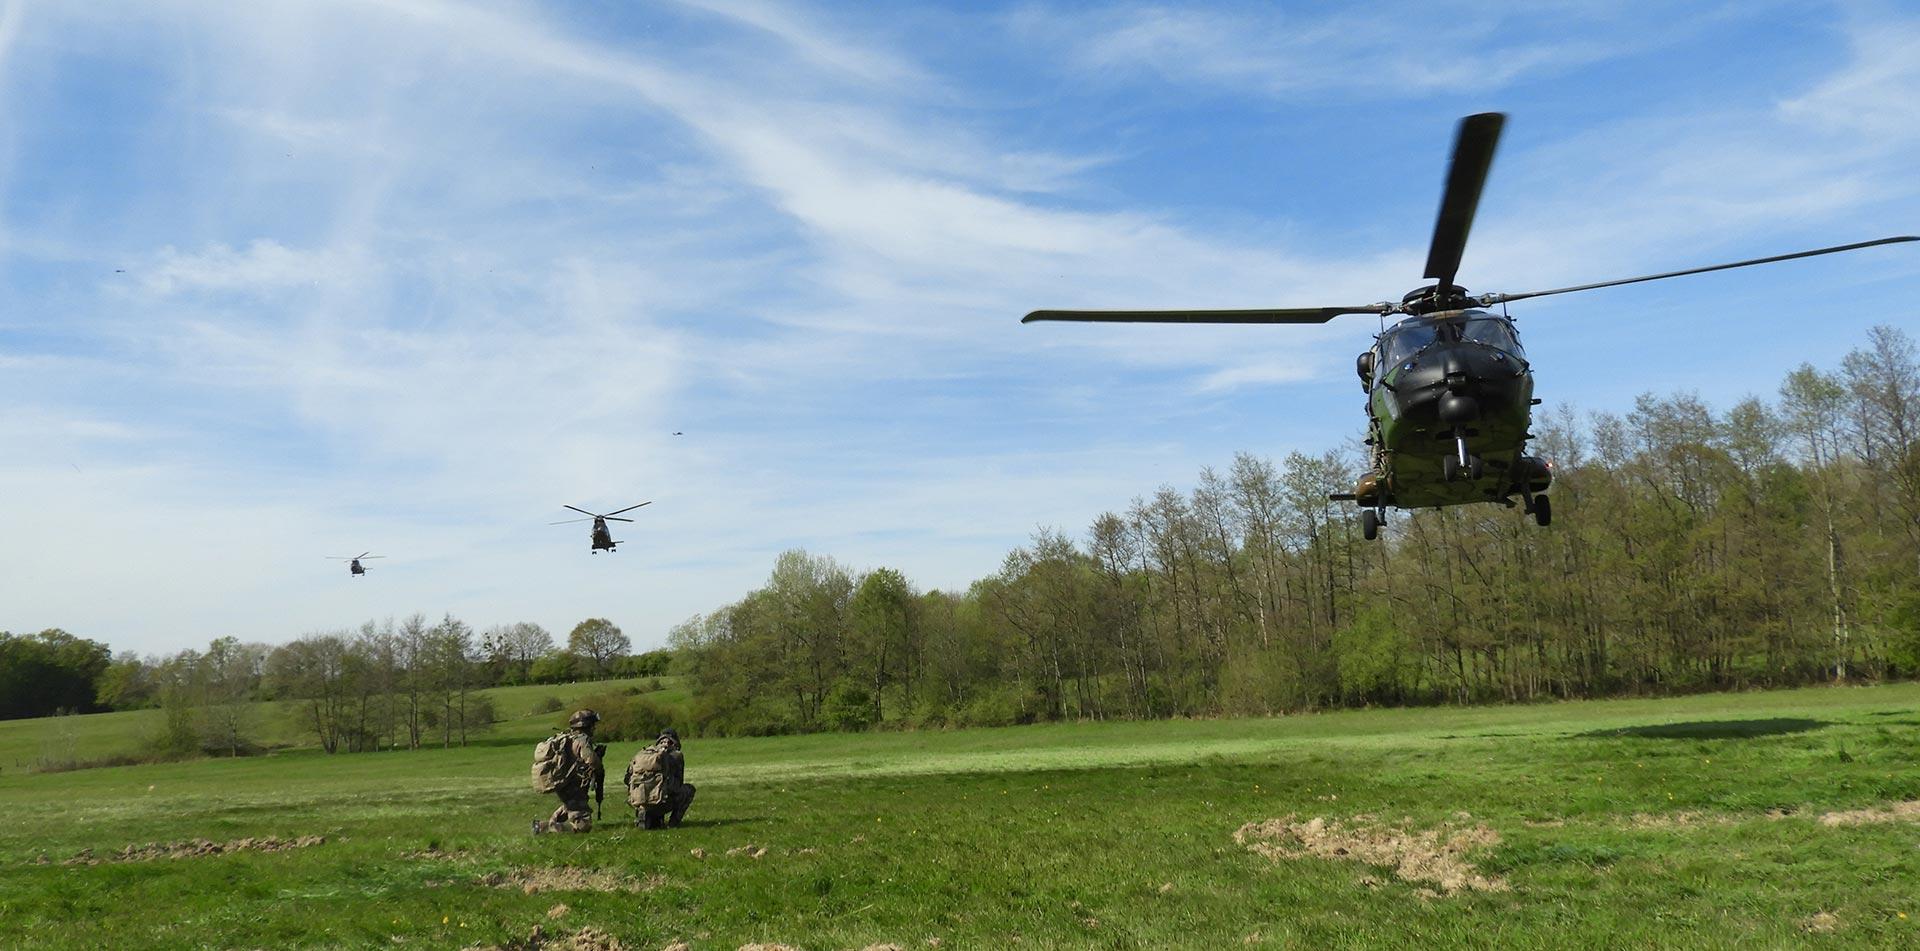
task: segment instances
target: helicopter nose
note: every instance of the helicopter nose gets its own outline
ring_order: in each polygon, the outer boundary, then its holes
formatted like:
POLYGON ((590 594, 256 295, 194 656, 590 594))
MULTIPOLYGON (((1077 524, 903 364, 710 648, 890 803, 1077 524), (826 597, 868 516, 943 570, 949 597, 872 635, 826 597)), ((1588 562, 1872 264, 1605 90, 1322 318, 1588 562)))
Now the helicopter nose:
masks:
POLYGON ((1478 417, 1480 410, 1479 403, 1475 398, 1453 390, 1449 379, 1449 391, 1441 396, 1437 410, 1439 418, 1444 422, 1450 424, 1460 424, 1468 422, 1478 417))
POLYGON ((1468 361, 1457 352, 1449 352, 1444 359, 1443 374, 1447 390, 1450 394, 1461 395, 1467 391, 1471 378, 1468 361))

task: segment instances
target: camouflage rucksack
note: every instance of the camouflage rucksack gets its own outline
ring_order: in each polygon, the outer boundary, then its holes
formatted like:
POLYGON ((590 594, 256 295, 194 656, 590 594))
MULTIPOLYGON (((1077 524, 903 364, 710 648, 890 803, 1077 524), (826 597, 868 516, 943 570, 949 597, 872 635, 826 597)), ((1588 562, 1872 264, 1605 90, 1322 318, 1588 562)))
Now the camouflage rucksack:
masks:
POLYGON ((669 747, 662 745, 648 746, 635 755, 628 767, 625 779, 629 789, 628 799, 631 806, 638 808, 663 805, 668 801, 667 781, 664 772, 669 747))
POLYGON ((577 770, 578 764, 571 731, 557 734, 541 741, 536 745, 531 773, 532 785, 537 792, 546 793, 555 792, 569 782, 577 770))

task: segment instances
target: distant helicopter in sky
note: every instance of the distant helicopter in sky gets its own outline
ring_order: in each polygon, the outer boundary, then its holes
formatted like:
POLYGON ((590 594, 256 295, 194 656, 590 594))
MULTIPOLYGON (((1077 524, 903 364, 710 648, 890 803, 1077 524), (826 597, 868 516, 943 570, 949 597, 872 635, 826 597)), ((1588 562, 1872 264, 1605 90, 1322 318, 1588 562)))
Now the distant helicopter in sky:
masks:
POLYGON ((350 563, 348 567, 351 575, 356 577, 366 574, 367 569, 361 564, 362 560, 370 560, 384 557, 363 552, 360 556, 325 556, 330 560, 348 560, 350 563))
POLYGON ((1409 509, 1480 503, 1520 506, 1542 527, 1551 524, 1552 463, 1530 454, 1534 372, 1506 310, 1488 310, 1508 302, 1914 241, 1920 237, 1899 236, 1723 264, 1540 291, 1473 295, 1453 282, 1506 116, 1488 112, 1461 120, 1423 275, 1437 282, 1406 293, 1401 300, 1356 305, 1274 309, 1137 311, 1038 310, 1025 315, 1023 322, 1046 321, 1248 324, 1321 324, 1342 315, 1405 315, 1356 358, 1356 370, 1367 401, 1369 465, 1350 492, 1331 493, 1330 498, 1359 505, 1363 538, 1376 539, 1389 508, 1409 509))
MULTIPOLYGON (((581 513, 591 519, 593 523, 591 534, 592 553, 597 554, 599 550, 615 551, 619 542, 611 538, 610 531, 606 523, 610 520, 615 521, 630 522, 634 519, 615 517, 623 513, 650 504, 651 500, 604 514, 592 513, 571 505, 566 505, 562 507, 581 513)), ((586 518, 577 518, 550 523, 554 525, 570 524, 588 520, 586 518)))

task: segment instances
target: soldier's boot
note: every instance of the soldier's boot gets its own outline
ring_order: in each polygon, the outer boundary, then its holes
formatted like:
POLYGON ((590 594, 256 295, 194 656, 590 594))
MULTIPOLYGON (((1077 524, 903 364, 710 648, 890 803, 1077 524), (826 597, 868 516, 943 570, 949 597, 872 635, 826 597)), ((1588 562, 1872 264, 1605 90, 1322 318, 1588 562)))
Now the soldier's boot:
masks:
POLYGON ((542 820, 533 820, 531 830, 532 834, 539 835, 548 831, 546 822, 542 820))

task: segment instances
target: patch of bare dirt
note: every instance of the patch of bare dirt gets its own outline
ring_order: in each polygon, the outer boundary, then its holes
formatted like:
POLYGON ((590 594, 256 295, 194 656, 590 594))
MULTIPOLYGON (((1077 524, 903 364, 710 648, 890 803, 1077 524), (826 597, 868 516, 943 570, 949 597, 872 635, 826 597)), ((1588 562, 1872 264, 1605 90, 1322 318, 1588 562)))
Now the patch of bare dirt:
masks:
POLYGON ((1634 813, 1622 821, 1626 828, 1640 830, 1673 829, 1690 828, 1705 825, 1725 825, 1735 823, 1735 818, 1725 815, 1710 814, 1696 811, 1680 811, 1662 814, 1648 813, 1634 813))
POLYGON ((1829 912, 1821 911, 1810 917, 1801 921, 1800 926, 1802 930, 1811 933, 1831 933, 1840 929, 1841 923, 1837 916, 1829 912))
POLYGON ((1372 866, 1391 867, 1398 879, 1436 886, 1435 898, 1464 890, 1507 891, 1511 886, 1502 879, 1481 876, 1465 858, 1470 850, 1500 843, 1500 834, 1480 822, 1467 827, 1450 822, 1439 828, 1414 832, 1362 814, 1345 821, 1318 816, 1301 822, 1292 815, 1244 825, 1233 834, 1237 844, 1273 860, 1308 858, 1355 860, 1372 866))
POLYGON ((443 850, 436 848, 400 852, 401 858, 437 861, 460 861, 469 860, 475 857, 476 853, 470 850, 443 850))
POLYGON ((611 935, 590 926, 569 934, 548 935, 541 926, 536 925, 525 941, 510 941, 504 945, 469 946, 460 951, 633 951, 611 935))
POLYGON ((275 852, 321 845, 327 840, 321 836, 306 836, 290 839, 269 836, 260 838, 245 838, 222 843, 199 839, 161 844, 151 843, 135 846, 131 845, 107 856, 98 856, 89 848, 60 863, 67 865, 96 865, 106 863, 133 862, 213 856, 243 851, 275 852))
POLYGON ((665 883, 665 877, 657 874, 642 880, 603 870, 568 867, 532 868, 526 867, 500 872, 492 872, 479 876, 477 883, 487 887, 518 890, 530 895, 546 891, 584 891, 641 893, 653 891, 665 883))
POLYGON ((1821 824, 1827 826, 1841 826, 1882 823, 1920 821, 1920 801, 1903 801, 1884 807, 1856 810, 1841 811, 1822 814, 1819 818, 1821 824))

